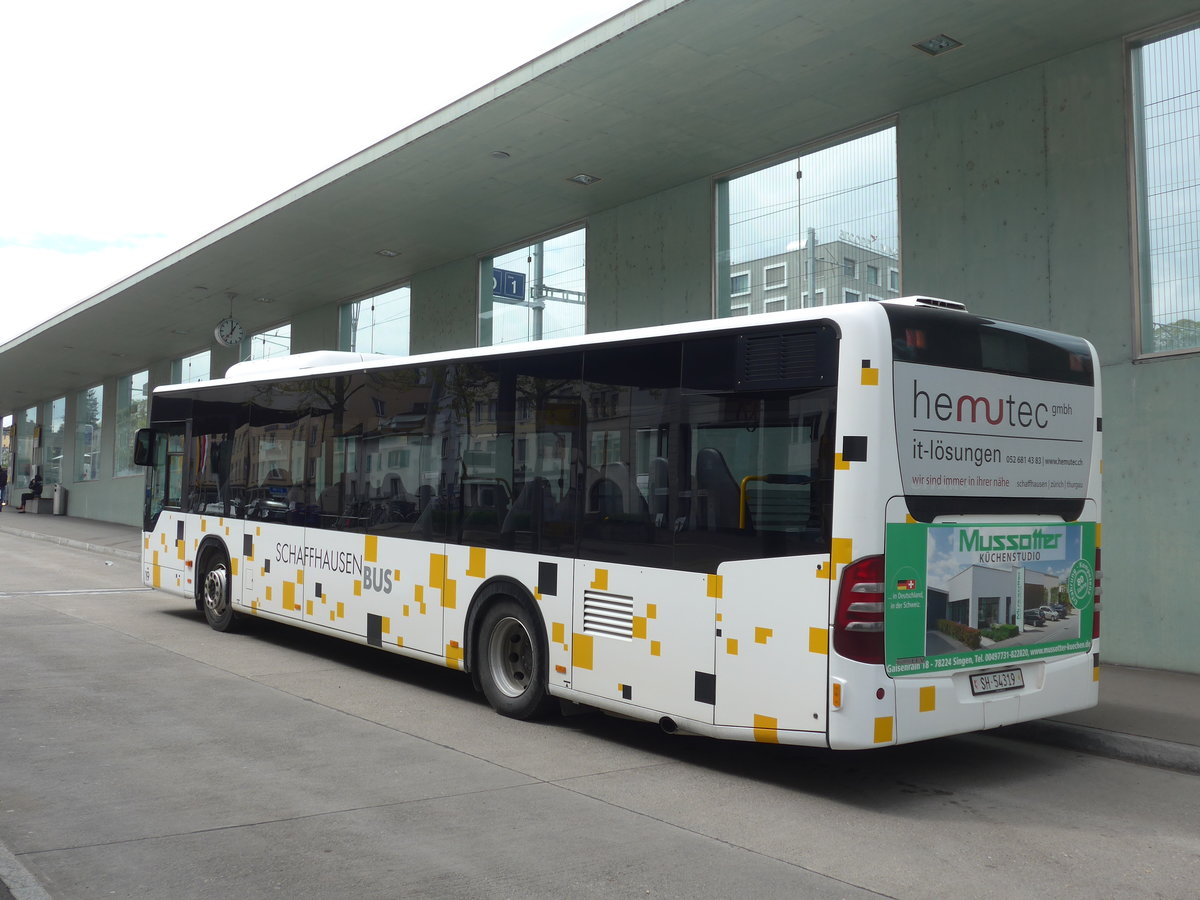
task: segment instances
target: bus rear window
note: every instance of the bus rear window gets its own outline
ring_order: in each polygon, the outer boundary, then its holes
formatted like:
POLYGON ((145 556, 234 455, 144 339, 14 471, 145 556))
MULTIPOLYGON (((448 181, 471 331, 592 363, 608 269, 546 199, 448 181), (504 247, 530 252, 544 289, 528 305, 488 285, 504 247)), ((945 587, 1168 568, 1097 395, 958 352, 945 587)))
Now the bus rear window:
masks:
POLYGON ((893 386, 898 460, 910 515, 923 523, 947 515, 1054 515, 1070 521, 1080 514, 1092 475, 1094 442, 1101 422, 1096 405, 1093 359, 1089 345, 1082 339, 951 311, 886 305, 893 343, 893 386))
POLYGON ((964 369, 1090 386, 1094 384, 1092 357, 1087 343, 1079 338, 954 311, 931 308, 885 305, 891 328, 894 360, 928 365, 964 369))

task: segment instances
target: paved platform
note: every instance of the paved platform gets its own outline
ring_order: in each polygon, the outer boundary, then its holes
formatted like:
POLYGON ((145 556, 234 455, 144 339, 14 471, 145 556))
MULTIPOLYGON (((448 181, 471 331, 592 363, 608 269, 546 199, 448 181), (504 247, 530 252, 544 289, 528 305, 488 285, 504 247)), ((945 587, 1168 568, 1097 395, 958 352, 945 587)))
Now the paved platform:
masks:
MULTIPOLYGON (((1048 743, 1129 761, 1200 774, 1200 675, 1104 664, 1101 670, 1101 699, 1096 709, 998 730, 996 735, 1048 743)), ((128 559, 140 559, 142 538, 139 527, 64 516, 19 514, 7 505, 0 513, 0 531, 48 541, 83 550, 128 559)))

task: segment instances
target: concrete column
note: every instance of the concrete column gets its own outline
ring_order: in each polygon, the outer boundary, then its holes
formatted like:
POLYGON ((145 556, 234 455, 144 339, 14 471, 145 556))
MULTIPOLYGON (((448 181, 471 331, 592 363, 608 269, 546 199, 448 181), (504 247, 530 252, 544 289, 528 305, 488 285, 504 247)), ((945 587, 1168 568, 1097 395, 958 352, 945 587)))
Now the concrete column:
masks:
POLYGON ((292 354, 320 350, 337 350, 339 346, 339 303, 329 303, 296 315, 291 321, 291 350, 292 354))
POLYGON ((711 179, 704 178, 592 216, 587 223, 587 331, 591 333, 712 318, 713 313, 712 246, 713 189, 711 179))
POLYGON ((474 256, 415 274, 411 281, 410 352, 414 354, 477 346, 478 293, 479 289, 478 263, 474 256))

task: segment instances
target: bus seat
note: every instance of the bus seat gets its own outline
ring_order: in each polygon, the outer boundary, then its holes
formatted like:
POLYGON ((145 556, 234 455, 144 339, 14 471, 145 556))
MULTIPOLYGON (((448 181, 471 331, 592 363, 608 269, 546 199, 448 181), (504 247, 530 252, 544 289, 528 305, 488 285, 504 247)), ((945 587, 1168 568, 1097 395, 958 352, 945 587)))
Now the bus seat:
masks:
POLYGON ((669 468, 666 459, 662 457, 656 457, 651 460, 649 479, 649 510, 654 521, 655 527, 662 527, 667 520, 669 509, 669 468))
POLYGON ((703 448, 696 454, 696 479, 698 487, 704 492, 704 499, 707 511, 706 522, 708 527, 722 529, 739 529, 740 490, 722 454, 717 448, 703 448))

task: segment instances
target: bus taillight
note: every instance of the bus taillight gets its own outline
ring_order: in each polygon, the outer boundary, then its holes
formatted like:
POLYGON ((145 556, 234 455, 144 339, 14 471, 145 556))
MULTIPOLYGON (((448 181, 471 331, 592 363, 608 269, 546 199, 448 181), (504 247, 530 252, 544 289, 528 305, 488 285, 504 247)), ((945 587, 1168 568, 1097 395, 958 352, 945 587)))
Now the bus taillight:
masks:
POLYGON ((1093 619, 1093 639, 1100 637, 1100 622, 1101 600, 1102 589, 1101 584, 1102 577, 1101 568, 1101 549, 1097 547, 1095 553, 1093 619))
POLYGON ((862 559, 845 567, 840 584, 834 622, 834 648, 840 655, 860 662, 878 664, 884 663, 884 626, 883 617, 884 561, 882 555, 862 559))

